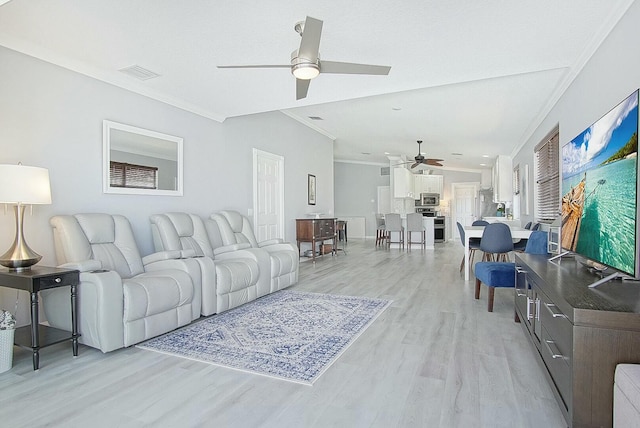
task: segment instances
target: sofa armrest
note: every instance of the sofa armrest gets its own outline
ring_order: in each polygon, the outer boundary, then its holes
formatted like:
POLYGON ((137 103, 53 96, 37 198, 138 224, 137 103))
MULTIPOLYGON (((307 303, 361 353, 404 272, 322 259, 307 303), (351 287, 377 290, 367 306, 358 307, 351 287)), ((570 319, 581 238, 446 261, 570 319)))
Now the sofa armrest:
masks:
MULTIPOLYGON (((143 257, 142 260, 145 266, 153 263, 165 260, 171 260, 183 258, 190 257, 190 256, 185 256, 183 250, 168 250, 169 251, 161 251, 153 253, 143 257)), ((196 253, 192 251, 191 257, 196 253)), ((184 250, 185 251, 191 251, 189 250, 184 250)))
POLYGON ((216 248, 213 252, 214 252, 214 256, 221 255, 225 253, 228 253, 232 252, 251 248, 251 244, 247 243, 236 243, 238 244, 233 244, 216 248))
POLYGON ((86 272, 97 271, 102 269, 102 265, 101 261, 97 260, 90 259, 86 260, 66 263, 58 266, 60 268, 77 270, 81 272, 86 272))
POLYGON ((263 241, 258 243, 258 246, 262 248, 263 247, 272 245, 276 244, 280 244, 284 242, 284 240, 279 238, 273 238, 275 239, 271 239, 263 241))
MULTIPOLYGON (((124 347, 124 293, 121 277, 114 271, 85 271, 80 273, 80 283, 78 287, 78 315, 80 342, 89 346, 100 349, 104 353, 124 347)), ((50 325, 64 330, 71 331, 71 317, 69 291, 69 287, 61 287, 41 291, 45 315, 50 325)), ((77 268, 71 263, 62 266, 77 268)))

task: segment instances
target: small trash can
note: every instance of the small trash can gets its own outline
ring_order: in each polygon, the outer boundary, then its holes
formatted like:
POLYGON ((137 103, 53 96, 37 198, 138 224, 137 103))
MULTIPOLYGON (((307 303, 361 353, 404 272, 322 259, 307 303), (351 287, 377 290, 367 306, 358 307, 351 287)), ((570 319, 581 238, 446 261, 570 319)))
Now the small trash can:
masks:
POLYGON ((4 310, 0 310, 0 373, 6 372, 12 368, 15 327, 15 319, 11 313, 4 310))

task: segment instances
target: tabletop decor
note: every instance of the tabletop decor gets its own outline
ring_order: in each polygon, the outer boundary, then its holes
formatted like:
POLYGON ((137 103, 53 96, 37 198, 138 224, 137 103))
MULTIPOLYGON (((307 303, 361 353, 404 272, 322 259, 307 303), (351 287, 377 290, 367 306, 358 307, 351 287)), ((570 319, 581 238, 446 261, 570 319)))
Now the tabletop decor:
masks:
POLYGON ((282 290, 236 308, 142 343, 136 347, 203 362, 307 385, 311 385, 390 304, 389 300, 282 290))
POLYGON ((0 256, 0 265, 16 271, 27 270, 33 265, 39 262, 42 257, 28 246, 24 237, 23 229, 25 209, 27 205, 42 204, 51 204, 51 196, 49 172, 46 168, 27 166, 21 164, 13 165, 3 163, 0 167, 0 203, 14 206, 16 233, 14 242, 7 252, 0 256))

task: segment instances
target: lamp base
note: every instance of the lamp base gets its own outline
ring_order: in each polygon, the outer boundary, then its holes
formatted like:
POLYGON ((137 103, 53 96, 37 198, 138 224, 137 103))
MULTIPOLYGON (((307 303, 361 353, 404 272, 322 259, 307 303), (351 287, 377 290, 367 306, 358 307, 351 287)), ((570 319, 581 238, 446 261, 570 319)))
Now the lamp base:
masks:
POLYGON ((16 236, 14 242, 8 251, 0 257, 0 265, 7 267, 11 270, 16 271, 20 271, 29 270, 31 266, 39 262, 43 257, 31 249, 24 240, 23 227, 25 205, 19 204, 13 207, 16 219, 16 236))

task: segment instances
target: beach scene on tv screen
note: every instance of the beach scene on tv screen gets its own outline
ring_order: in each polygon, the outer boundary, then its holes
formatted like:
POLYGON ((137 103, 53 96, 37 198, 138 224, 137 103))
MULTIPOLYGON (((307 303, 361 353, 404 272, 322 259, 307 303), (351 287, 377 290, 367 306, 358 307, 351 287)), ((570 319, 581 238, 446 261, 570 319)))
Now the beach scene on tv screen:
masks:
POLYGON ((561 240, 563 248, 628 274, 635 276, 636 242, 637 182, 638 95, 638 90, 564 146, 562 150, 562 217, 561 240))

